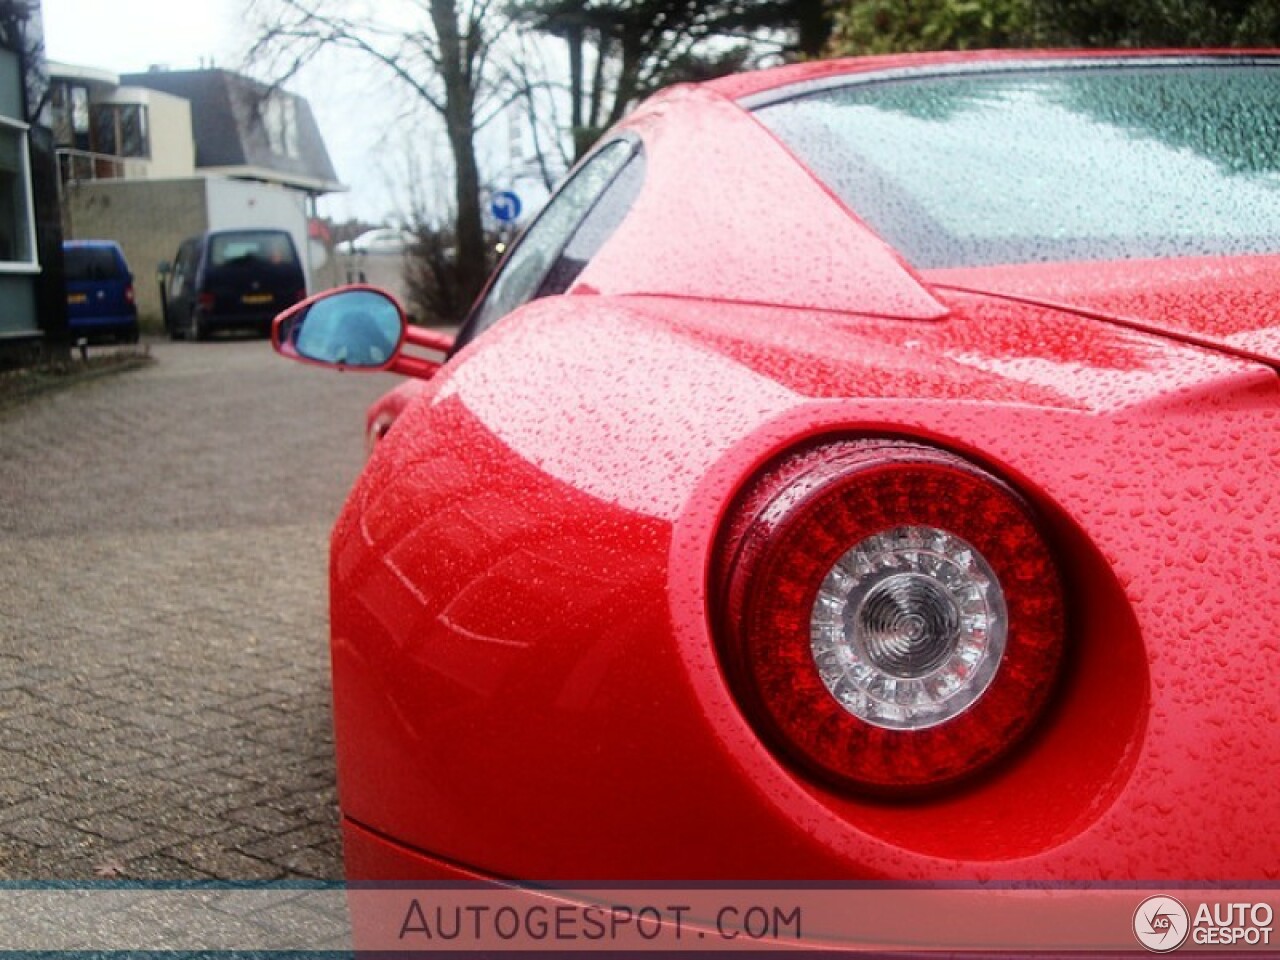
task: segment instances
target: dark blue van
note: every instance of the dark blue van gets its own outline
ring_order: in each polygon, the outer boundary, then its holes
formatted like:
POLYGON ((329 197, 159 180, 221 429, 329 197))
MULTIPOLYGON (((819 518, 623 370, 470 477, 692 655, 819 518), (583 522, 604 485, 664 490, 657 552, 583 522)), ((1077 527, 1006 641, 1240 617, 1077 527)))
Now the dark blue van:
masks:
POLYGON ((69 327, 73 338, 92 340, 110 339, 126 342, 136 342, 140 335, 132 276, 121 248, 116 242, 100 240, 64 241, 63 251, 69 327))
POLYGON ((307 296, 305 274, 290 233, 279 229, 239 229, 208 232, 183 241, 172 264, 162 264, 161 291, 166 330, 173 339, 205 340, 215 331, 231 328, 250 328, 268 337, 274 316, 307 296))

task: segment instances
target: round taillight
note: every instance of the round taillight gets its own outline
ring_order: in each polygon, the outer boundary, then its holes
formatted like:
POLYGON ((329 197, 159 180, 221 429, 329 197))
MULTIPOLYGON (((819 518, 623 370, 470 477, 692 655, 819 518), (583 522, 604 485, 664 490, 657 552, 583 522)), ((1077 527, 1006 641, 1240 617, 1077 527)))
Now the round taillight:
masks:
POLYGON ((950 783, 987 765, 1019 740, 1041 711, 1057 676, 1064 643, 1063 594, 1056 563, 1029 505, 1004 482, 954 454, 906 441, 852 440, 818 443, 780 459, 749 485, 734 502, 718 547, 715 570, 723 659, 736 695, 761 735, 783 758, 840 784, 878 791, 909 791, 950 783))

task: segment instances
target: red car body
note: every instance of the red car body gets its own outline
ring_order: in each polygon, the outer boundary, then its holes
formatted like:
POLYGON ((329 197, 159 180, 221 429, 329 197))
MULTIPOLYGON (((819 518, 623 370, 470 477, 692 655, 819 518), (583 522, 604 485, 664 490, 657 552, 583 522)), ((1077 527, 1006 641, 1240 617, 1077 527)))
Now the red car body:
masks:
POLYGON ((452 879, 475 876, 531 881, 1056 880, 1264 880, 1280 876, 1280 820, 1269 783, 1280 752, 1280 328, 1280 257, 1264 254, 914 269, 743 106, 794 85, 983 65, 1019 68, 1064 54, 976 54, 815 63, 676 89, 637 109, 620 131, 644 145, 645 181, 629 213, 564 294, 527 302, 452 356, 409 402, 392 401, 397 428, 377 445, 336 526, 332 543, 332 654, 340 797, 351 879, 452 879), (1033 515, 1059 573, 1064 621, 1060 674, 1013 747, 975 772, 914 796, 856 788, 796 760, 735 679, 724 552, 747 489, 790 451, 883 436, 947 452, 1017 493, 1033 515))
POLYGON ((366 412, 366 450, 371 455, 378 442, 382 440, 403 411, 426 390, 428 381, 420 379, 407 379, 378 399, 366 412))

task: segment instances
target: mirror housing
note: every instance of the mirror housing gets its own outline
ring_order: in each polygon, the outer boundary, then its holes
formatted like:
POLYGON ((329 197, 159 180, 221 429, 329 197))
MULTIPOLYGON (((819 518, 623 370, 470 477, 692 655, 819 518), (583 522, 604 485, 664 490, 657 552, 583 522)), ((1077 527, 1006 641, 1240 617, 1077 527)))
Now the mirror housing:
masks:
POLYGON ((434 374, 442 362, 404 354, 404 346, 410 345, 445 354, 453 346, 453 338, 447 335, 409 326, 402 306, 392 295, 380 288, 358 284, 326 291, 303 301, 278 315, 272 325, 272 346, 282 356, 302 362, 342 370, 373 372, 390 371, 426 379, 434 374))
POLYGON ((172 266, 170 262, 171 261, 163 260, 157 264, 157 275, 162 278, 172 271, 172 266))

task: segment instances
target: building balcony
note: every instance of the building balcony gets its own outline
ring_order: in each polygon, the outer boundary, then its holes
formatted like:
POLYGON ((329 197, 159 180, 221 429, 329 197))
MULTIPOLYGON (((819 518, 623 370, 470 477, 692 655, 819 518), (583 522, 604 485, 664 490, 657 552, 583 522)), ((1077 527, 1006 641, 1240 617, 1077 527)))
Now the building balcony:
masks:
POLYGON ((66 184, 71 182, 118 179, 144 179, 148 176, 150 164, 148 159, 97 153, 69 148, 58 148, 56 152, 61 183, 66 184))

